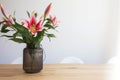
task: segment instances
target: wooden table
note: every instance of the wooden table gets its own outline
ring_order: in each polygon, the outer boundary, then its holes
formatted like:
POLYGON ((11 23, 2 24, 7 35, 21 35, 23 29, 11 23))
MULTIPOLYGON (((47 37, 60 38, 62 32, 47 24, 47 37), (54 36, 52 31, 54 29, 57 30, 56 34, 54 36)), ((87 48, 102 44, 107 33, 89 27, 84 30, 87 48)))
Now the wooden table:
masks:
POLYGON ((44 68, 41 72, 33 74, 26 74, 22 69, 22 65, 8 64, 0 64, 0 80, 107 80, 107 78, 109 78, 112 74, 111 75, 113 67, 112 65, 92 64, 94 65, 88 64, 44 64, 44 68))

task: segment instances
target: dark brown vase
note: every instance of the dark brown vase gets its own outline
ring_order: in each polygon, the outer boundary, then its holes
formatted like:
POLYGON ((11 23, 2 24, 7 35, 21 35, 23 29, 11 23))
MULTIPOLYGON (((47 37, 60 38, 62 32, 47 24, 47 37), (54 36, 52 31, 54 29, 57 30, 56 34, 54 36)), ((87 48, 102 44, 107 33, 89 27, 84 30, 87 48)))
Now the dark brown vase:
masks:
POLYGON ((36 49, 34 49, 24 48, 23 53, 23 70, 27 73, 35 73, 40 72, 43 68, 43 49, 42 48, 36 49))

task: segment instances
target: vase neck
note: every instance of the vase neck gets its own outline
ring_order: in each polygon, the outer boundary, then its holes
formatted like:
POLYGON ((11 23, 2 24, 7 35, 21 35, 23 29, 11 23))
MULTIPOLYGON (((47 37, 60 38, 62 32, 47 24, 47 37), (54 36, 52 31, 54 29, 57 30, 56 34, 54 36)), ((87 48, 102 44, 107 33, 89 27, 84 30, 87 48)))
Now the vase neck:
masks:
POLYGON ((40 44, 26 44, 26 48, 32 49, 36 49, 40 48, 40 44))

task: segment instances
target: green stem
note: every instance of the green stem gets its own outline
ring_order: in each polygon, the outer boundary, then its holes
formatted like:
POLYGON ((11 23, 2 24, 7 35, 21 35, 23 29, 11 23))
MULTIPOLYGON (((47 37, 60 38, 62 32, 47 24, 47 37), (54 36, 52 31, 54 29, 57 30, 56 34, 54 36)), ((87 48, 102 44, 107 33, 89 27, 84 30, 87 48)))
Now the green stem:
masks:
POLYGON ((46 19, 45 15, 42 23, 41 26, 43 26, 43 24, 45 21, 45 17, 46 19))

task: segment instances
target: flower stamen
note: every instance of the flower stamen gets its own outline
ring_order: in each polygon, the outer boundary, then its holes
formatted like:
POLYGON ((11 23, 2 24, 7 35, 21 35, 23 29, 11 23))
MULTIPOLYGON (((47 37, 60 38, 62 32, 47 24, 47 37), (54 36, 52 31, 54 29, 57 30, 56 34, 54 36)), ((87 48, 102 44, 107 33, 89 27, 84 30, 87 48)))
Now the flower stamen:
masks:
POLYGON ((31 25, 29 30, 31 31, 29 32, 36 33, 36 25, 34 23, 33 25, 31 25))

